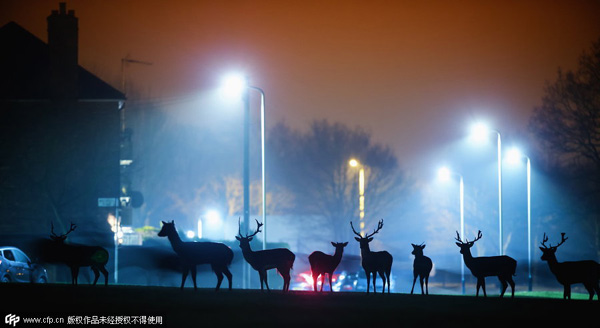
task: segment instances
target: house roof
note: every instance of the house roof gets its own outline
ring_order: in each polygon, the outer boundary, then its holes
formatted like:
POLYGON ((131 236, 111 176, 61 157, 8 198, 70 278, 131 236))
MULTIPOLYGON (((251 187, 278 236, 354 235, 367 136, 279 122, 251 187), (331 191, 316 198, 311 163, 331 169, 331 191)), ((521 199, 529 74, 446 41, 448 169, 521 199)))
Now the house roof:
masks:
MULTIPOLYGON (((49 85, 51 84, 49 50, 48 45, 15 22, 9 22, 0 28, 0 100, 42 100, 51 98, 49 85)), ((125 100, 125 95, 121 92, 80 66, 78 66, 79 73, 78 90, 78 100, 125 100)))

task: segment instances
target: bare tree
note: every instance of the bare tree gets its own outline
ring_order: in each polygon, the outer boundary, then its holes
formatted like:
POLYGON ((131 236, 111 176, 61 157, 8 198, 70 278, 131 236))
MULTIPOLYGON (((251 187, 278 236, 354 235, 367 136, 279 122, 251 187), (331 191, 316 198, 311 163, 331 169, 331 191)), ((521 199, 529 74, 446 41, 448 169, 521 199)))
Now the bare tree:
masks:
POLYGON ((389 148, 372 142, 371 135, 360 128, 351 128, 340 123, 330 123, 325 120, 313 121, 308 131, 304 133, 293 130, 283 123, 278 124, 271 130, 268 138, 270 183, 274 185, 283 186, 294 194, 295 205, 293 209, 296 213, 319 215, 325 217, 329 226, 336 235, 331 237, 341 241, 350 238, 347 229, 343 229, 347 221, 358 216, 359 193, 358 188, 358 169, 349 166, 349 159, 356 158, 365 170, 365 217, 376 217, 383 216, 397 198, 404 181, 397 159, 389 148))

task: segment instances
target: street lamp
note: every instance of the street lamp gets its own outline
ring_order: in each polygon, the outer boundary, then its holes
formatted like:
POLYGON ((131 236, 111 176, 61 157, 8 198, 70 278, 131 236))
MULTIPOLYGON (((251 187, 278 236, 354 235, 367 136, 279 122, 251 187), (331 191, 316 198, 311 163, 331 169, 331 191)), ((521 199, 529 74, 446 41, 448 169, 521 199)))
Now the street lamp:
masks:
POLYGON ((262 198, 263 250, 266 249, 267 229, 266 206, 266 187, 265 164, 265 93, 261 88, 254 86, 248 85, 247 79, 243 76, 238 74, 232 74, 225 77, 223 83, 223 90, 225 94, 231 97, 242 95, 244 101, 245 111, 244 138, 244 185, 243 189, 244 197, 244 230, 248 233, 249 215, 249 138, 249 128, 250 124, 249 111, 250 110, 248 90, 254 90, 259 92, 261 96, 261 106, 260 110, 261 122, 261 176, 262 198))
POLYGON ((510 149, 507 153, 507 161, 512 164, 516 164, 520 163, 522 159, 526 159, 527 201, 527 232, 528 236, 527 240, 528 260, 528 287, 529 291, 532 291, 531 252, 531 163, 530 158, 522 153, 517 147, 510 149))
POLYGON ((499 231, 499 241, 500 255, 504 254, 503 253, 503 235, 502 212, 502 163, 501 140, 501 134, 499 131, 491 129, 483 123, 480 122, 475 124, 471 127, 471 139, 475 141, 480 142, 487 139, 487 136, 491 133, 497 134, 497 149, 498 171, 498 213, 499 221, 498 219, 499 231))
POLYGON ((359 222, 360 230, 361 234, 364 233, 365 225, 364 219, 365 213, 365 174, 364 167, 357 159, 352 159, 349 161, 349 165, 354 168, 359 167, 359 176, 358 180, 359 194, 359 222))
MULTIPOLYGON (((443 167, 438 170, 438 179, 443 182, 446 182, 450 180, 452 175, 459 177, 459 193, 460 224, 460 231, 461 236, 464 236, 464 180, 462 175, 458 173, 451 171, 448 167, 443 167)), ((465 295, 465 289, 464 266, 464 260, 461 255, 461 280, 462 294, 465 295)))

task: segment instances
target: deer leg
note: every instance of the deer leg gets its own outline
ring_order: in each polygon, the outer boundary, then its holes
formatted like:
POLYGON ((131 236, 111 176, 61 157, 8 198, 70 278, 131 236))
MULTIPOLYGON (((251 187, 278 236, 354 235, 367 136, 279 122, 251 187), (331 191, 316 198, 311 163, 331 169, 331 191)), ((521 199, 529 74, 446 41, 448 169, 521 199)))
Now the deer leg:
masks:
POLYGON ((481 279, 482 281, 481 285, 483 292, 484 297, 487 297, 486 291, 485 278, 486 277, 482 277, 481 279))
POLYGON ((191 268, 191 277, 193 282, 194 288, 194 290, 197 290, 196 280, 196 276, 197 270, 196 265, 192 265, 191 268))
POLYGON ((215 271, 215 273, 217 277, 217 284, 215 290, 216 291, 218 291, 220 288, 223 278, 223 272, 221 271, 215 271))
POLYGON ((330 292, 334 293, 333 292, 332 279, 333 272, 329 273, 328 274, 330 288, 330 292))
POLYGON ((97 268, 93 266, 91 268, 94 274, 94 279, 93 283, 94 287, 96 285, 100 275, 98 268, 97 268))
POLYGON ((321 281, 320 292, 324 291, 323 290, 323 287, 325 283, 325 277, 326 273, 323 273, 321 276, 321 281))
POLYGON ((600 302, 600 284, 597 283, 599 282, 595 282, 594 287, 595 293, 596 291, 597 298, 600 302))
POLYGON ((369 294, 370 286, 370 272, 369 272, 365 270, 367 281, 367 294, 369 294))
POLYGON ((313 283, 314 291, 316 292, 318 291, 317 288, 318 274, 315 274, 313 271, 312 275, 313 279, 313 283))
POLYGON ((419 277, 421 290, 422 295, 424 295, 424 278, 422 275, 419 277))
POLYGON ((109 285, 108 284, 108 272, 104 266, 102 266, 98 269, 101 271, 105 278, 105 286, 109 285))
POLYGON ((71 267, 72 279, 72 283, 73 285, 77 285, 78 284, 77 281, 79 271, 79 267, 75 266, 73 266, 71 267))
POLYGON ((571 288, 570 284, 566 284, 564 285, 564 289, 563 298, 566 299, 571 299, 571 288))
POLYGON ((385 293, 386 281, 384 271, 379 271, 379 276, 381 277, 383 285, 382 292, 383 293, 385 293))
POLYGON ((181 287, 179 288, 183 289, 184 287, 185 282, 188 274, 188 272, 190 269, 190 267, 189 266, 185 266, 182 273, 182 280, 181 287))
POLYGON ((411 290, 411 295, 412 295, 414 291, 414 287, 416 282, 416 280, 418 276, 418 275, 415 271, 413 274, 413 282, 411 290))
POLYGON ((429 274, 427 274, 425 278, 426 296, 427 294, 428 296, 428 284, 429 274))
POLYGON ((281 273, 284 281, 284 285, 283 290, 285 292, 289 291, 289 287, 291 278, 289 271, 290 270, 288 270, 281 273))
POLYGON ((386 272, 387 280, 388 290, 388 294, 390 293, 390 289, 391 285, 390 280, 390 272, 388 271, 386 272))
POLYGON ((504 295, 508 285, 505 277, 500 277, 499 275, 499 279, 501 284, 502 285, 501 290, 500 298, 502 298, 504 295))
POLYGON ((268 275, 266 270, 264 270, 263 273, 263 279, 266 286, 268 292, 269 291, 270 293, 270 289, 268 283, 268 275))
POLYGON ((232 290, 232 275, 228 268, 226 266, 223 271, 228 280, 229 291, 230 290, 232 290))
POLYGON ((514 294, 515 284, 513 280, 512 276, 509 275, 507 280, 511 287, 511 298, 514 298, 514 294))
POLYGON ((482 284, 482 278, 477 278, 477 284, 476 293, 476 297, 478 297, 480 288, 481 288, 482 284))
POLYGON ((593 300, 594 293, 594 289, 592 285, 588 283, 584 283, 584 287, 585 287, 589 294, 589 299, 590 301, 593 300))
POLYGON ((373 272, 372 273, 372 277, 373 289, 374 289, 373 293, 376 294, 376 282, 377 272, 375 271, 373 272))

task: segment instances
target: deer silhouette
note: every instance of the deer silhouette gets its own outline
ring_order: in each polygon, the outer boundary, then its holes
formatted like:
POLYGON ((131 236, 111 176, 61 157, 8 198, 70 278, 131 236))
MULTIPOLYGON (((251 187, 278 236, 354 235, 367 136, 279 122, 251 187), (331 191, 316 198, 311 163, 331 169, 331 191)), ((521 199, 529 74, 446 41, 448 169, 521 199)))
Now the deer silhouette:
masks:
POLYGON ((286 293, 289 289, 291 277, 289 271, 293 268, 293 264, 295 260, 295 254, 288 249, 282 248, 254 251, 251 249, 250 242, 256 234, 258 234, 263 224, 257 221, 256 219, 257 227, 253 234, 244 236, 241 233, 241 225, 238 221, 239 226, 237 239, 240 243, 240 247, 245 260, 250 264, 252 268, 258 272, 261 285, 261 292, 263 289, 263 283, 266 285, 267 291, 270 291, 267 279, 267 270, 275 268, 282 277, 284 281, 283 290, 286 293))
POLYGON ((328 274, 329 283, 330 287, 330 291, 333 292, 332 281, 332 277, 333 273, 339 264, 341 260, 344 248, 347 246, 348 242, 340 243, 331 242, 332 246, 335 247, 335 252, 333 256, 325 254, 320 251, 316 251, 310 254, 308 258, 310 263, 313 280, 314 287, 314 291, 317 292, 317 281, 320 274, 322 278, 320 291, 322 292, 325 281, 325 274, 328 274))
POLYGON ((79 271, 81 267, 89 266, 94 273, 94 280, 93 285, 96 285, 101 271, 105 278, 105 285, 108 285, 108 272, 105 267, 110 255, 107 250, 100 246, 93 246, 73 244, 69 244, 65 242, 68 235, 78 227, 72 222, 69 229, 65 234, 59 235, 55 234, 53 224, 51 221, 51 241, 41 250, 43 259, 48 262, 63 263, 67 265, 71 270, 72 284, 77 286, 79 271))
POLYGON ((582 283, 589 294, 589 300, 593 300, 594 292, 598 295, 598 299, 600 302, 600 288, 599 284, 600 276, 600 264, 592 260, 565 262, 558 262, 555 253, 558 247, 562 245, 569 237, 565 238, 565 233, 561 233, 561 241, 555 246, 546 246, 545 243, 549 240, 545 233, 541 243, 542 247, 539 247, 543 254, 540 260, 547 261, 551 272, 554 274, 559 283, 564 286, 563 299, 571 299, 571 285, 577 283, 582 283))
POLYGON ((411 292, 413 294, 415 284, 417 277, 419 277, 421 289, 422 294, 428 294, 428 281, 431 270, 433 265, 431 259, 428 257, 423 255, 423 249, 427 246, 424 244, 418 245, 412 244, 413 249, 412 253, 415 257, 413 264, 413 275, 414 277, 411 292), (423 289, 424 279, 425 283, 426 292, 424 293, 423 289))
POLYGON ((188 273, 191 272, 194 289, 197 290, 196 279, 196 267, 200 264, 210 264, 213 271, 217 277, 217 284, 215 290, 219 291, 223 278, 223 274, 227 277, 230 291, 232 288, 232 275, 228 268, 233 259, 233 251, 227 246, 221 243, 207 242, 183 242, 180 237, 175 227, 174 221, 168 222, 162 221, 162 227, 158 234, 159 237, 167 237, 174 251, 178 255, 183 266, 181 289, 183 289, 188 273))
POLYGON ((374 293, 376 293, 376 275, 379 274, 383 282, 383 288, 382 293, 385 293, 386 280, 388 287, 388 293, 390 293, 390 277, 393 258, 389 252, 385 251, 372 252, 368 244, 373 240, 372 236, 378 233, 383 226, 383 220, 380 220, 377 227, 374 232, 364 237, 354 229, 352 222, 350 224, 353 231, 358 237, 354 239, 359 242, 361 253, 362 263, 361 263, 367 278, 367 294, 369 293, 370 285, 370 275, 373 274, 373 285, 374 293))
POLYGON ((515 284, 512 278, 516 271, 517 261, 510 257, 505 255, 500 256, 482 257, 472 257, 470 249, 474 243, 483 237, 481 231, 478 231, 478 237, 472 241, 466 240, 464 243, 460 238, 458 231, 457 230, 456 245, 460 248, 460 252, 463 256, 464 262, 471 272, 477 279, 477 287, 476 296, 478 296, 480 287, 482 288, 484 297, 486 297, 485 277, 490 276, 497 276, 502 285, 501 296, 502 298, 507 288, 507 281, 511 288, 511 297, 514 297, 514 290, 515 284))

